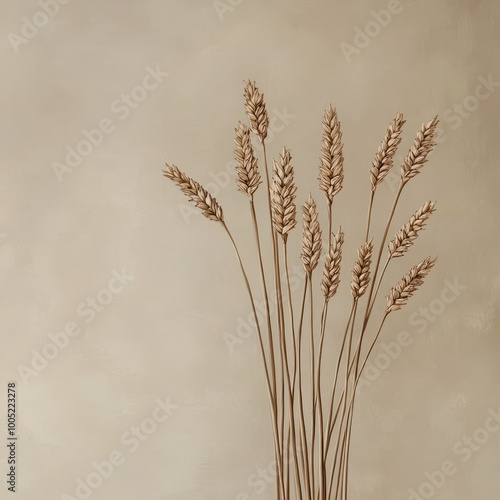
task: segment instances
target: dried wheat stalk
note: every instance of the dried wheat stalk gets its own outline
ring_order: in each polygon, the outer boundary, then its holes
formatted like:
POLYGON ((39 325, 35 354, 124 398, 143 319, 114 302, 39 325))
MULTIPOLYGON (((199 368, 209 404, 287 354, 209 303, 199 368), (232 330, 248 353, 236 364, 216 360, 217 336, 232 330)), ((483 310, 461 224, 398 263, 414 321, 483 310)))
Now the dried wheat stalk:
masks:
POLYGON ((373 246, 373 239, 368 242, 365 242, 358 250, 358 257, 354 266, 352 273, 351 291, 354 299, 359 299, 365 292, 370 281, 370 269, 373 246))
POLYGON ((265 372, 273 426, 274 449, 277 469, 276 495, 278 500, 290 500, 290 484, 294 478, 297 500, 326 500, 332 497, 334 478, 338 479, 334 500, 347 500, 349 450, 356 387, 364 367, 378 339, 385 321, 390 313, 401 308, 421 285, 436 261, 429 257, 411 269, 390 291, 380 325, 370 342, 368 352, 362 347, 365 332, 381 283, 391 259, 402 256, 409 250, 435 210, 435 203, 430 201, 424 204, 397 233, 388 246, 388 258, 379 278, 378 272, 389 229, 403 188, 411 178, 418 174, 435 145, 437 117, 423 125, 401 166, 401 180, 381 239, 379 252, 373 255, 373 239, 369 240, 371 215, 376 189, 391 170, 405 121, 399 112, 390 123, 370 168, 371 189, 365 243, 358 249, 350 286, 353 300, 335 366, 335 374, 328 404, 328 418, 324 420, 322 370, 323 345, 328 346, 329 331, 327 321, 329 301, 338 291, 344 234, 340 228, 336 235, 331 232, 333 198, 342 188, 344 174, 342 134, 336 110, 330 105, 323 115, 319 187, 326 194, 328 209, 328 245, 321 284, 324 299, 317 337, 314 301, 313 272, 321 259, 322 237, 317 206, 311 194, 302 207, 303 221, 301 260, 306 274, 297 331, 295 327, 293 297, 290 282, 287 241, 290 232, 296 225, 296 189, 290 151, 284 147, 277 162, 273 161, 272 185, 269 175, 265 142, 269 125, 264 97, 254 82, 245 82, 244 100, 249 126, 239 122, 235 130, 235 152, 238 190, 248 195, 256 240, 263 295, 265 299, 268 342, 267 350, 264 345, 251 284, 235 241, 224 221, 222 209, 215 198, 202 186, 173 165, 167 164, 164 172, 202 212, 208 219, 220 222, 233 245, 250 299, 265 372), (253 195, 262 181, 251 139, 251 132, 257 135, 262 147, 273 254, 272 262, 275 287, 277 336, 273 334, 264 262, 253 195), (309 291, 310 381, 302 378, 302 356, 301 343, 307 291, 309 291), (366 293, 368 297, 359 337, 354 335, 359 299, 366 293), (280 270, 282 265, 285 273, 289 318, 285 320, 280 270), (311 396, 307 404, 301 392, 310 382, 311 396), (282 236, 283 254, 280 259, 277 249, 277 234, 282 236), (330 447, 330 440, 336 428, 338 432, 336 447, 330 447), (274 342, 280 345, 279 357, 274 354, 274 342), (331 465, 332 470, 327 484, 326 468, 331 465), (345 377, 339 377, 340 366, 345 367, 345 377), (306 426, 305 411, 311 415, 311 421, 306 426), (342 394, 336 391, 338 381, 342 394), (315 451, 316 444, 318 448, 317 462, 315 451))
POLYGON ((410 249, 418 235, 419 232, 424 229, 427 221, 434 211, 436 203, 428 200, 419 210, 418 209, 410 219, 396 234, 393 240, 389 243, 388 248, 389 252, 388 259, 402 256, 410 249))
POLYGON ((387 297, 387 313, 401 309, 408 301, 413 294, 423 283, 424 279, 428 274, 436 262, 435 258, 428 257, 415 266, 392 288, 390 293, 387 297))
POLYGON ((319 223, 318 218, 319 217, 316 204, 310 194, 309 197, 302 207, 303 219, 302 254, 301 252, 301 257, 306 274, 311 275, 312 271, 317 267, 321 252, 321 240, 322 234, 319 223))
POLYGON ((342 135, 336 110, 330 105, 325 111, 322 124, 323 128, 323 136, 321 144, 321 160, 319 182, 320 180, 320 189, 325 192, 329 205, 332 204, 334 196, 341 190, 344 176, 343 169, 343 152, 342 135))
POLYGON ((191 201, 201 210, 203 215, 209 219, 220 222, 224 222, 223 212, 215 197, 214 197, 196 181, 180 171, 178 166, 166 164, 166 167, 163 172, 165 176, 174 182, 189 199, 191 201))
POLYGON ((428 154, 433 150, 436 144, 436 129, 438 122, 437 116, 428 122, 423 124, 415 139, 413 144, 403 162, 401 169, 401 175, 402 183, 405 184, 412 178, 418 174, 425 163, 426 163, 428 154))
POLYGON ((402 114, 398 112, 389 126, 385 136, 380 145, 372 165, 370 173, 370 177, 373 191, 375 190, 378 184, 380 184, 393 166, 393 159, 396 151, 401 141, 402 128, 405 122, 402 114))
POLYGON ((238 177, 236 181, 239 190, 251 197, 262 182, 250 137, 250 129, 244 124, 239 122, 235 132, 235 139, 236 147, 235 151, 236 167, 238 177))
POLYGON ((247 115, 250 121, 252 131, 257 135, 262 144, 266 140, 269 123, 269 119, 264 100, 264 96, 257 87, 255 82, 249 81, 245 85, 244 95, 245 107, 247 115))
POLYGON ((326 256, 322 284, 322 290, 326 300, 331 299, 336 293, 340 280, 340 267, 342 255, 342 247, 344 240, 344 234, 340 228, 339 229, 338 234, 334 235, 332 243, 326 256))
POLYGON ((283 148, 279 161, 274 161, 273 170, 273 183, 271 189, 271 202, 273 226, 278 233, 286 240, 289 231, 295 227, 296 223, 296 207, 295 202, 296 190, 296 186, 294 182, 294 175, 293 168, 291 164, 291 156, 290 152, 287 148, 283 148))

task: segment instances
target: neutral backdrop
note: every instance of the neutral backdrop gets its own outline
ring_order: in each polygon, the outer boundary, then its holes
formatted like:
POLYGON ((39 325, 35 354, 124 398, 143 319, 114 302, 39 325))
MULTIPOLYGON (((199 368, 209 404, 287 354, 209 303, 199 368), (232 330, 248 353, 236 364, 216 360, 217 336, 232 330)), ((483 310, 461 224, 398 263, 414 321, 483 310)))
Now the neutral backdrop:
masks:
MULTIPOLYGON (((404 194, 391 234, 426 200, 438 200, 438 211, 410 254, 392 267, 386 288, 425 255, 439 255, 439 261, 422 290, 387 323, 380 349, 407 331, 411 341, 385 369, 375 367, 357 402, 350 477, 352 499, 405 500, 449 459, 458 469, 432 497, 444 500, 497 500, 500 487, 500 431, 481 432, 490 415, 500 413, 498 216, 500 73, 498 54, 500 11, 496 0, 321 1, 209 0, 75 0, 59 4, 38 2, 5 0, 1 8, 1 173, 0 186, 1 364, 2 395, 9 380, 18 383, 18 500, 77 498, 79 480, 94 483, 89 499, 212 500, 273 499, 272 478, 256 480, 261 471, 272 468, 272 446, 268 405, 255 334, 244 326, 251 312, 234 255, 219 226, 192 212, 182 194, 160 174, 165 162, 175 163, 216 193, 247 261, 254 256, 246 199, 236 191, 232 166, 234 125, 245 118, 242 97, 244 80, 252 78, 264 93, 273 125, 268 154, 276 158, 284 144, 292 149, 300 204, 310 191, 319 198, 317 183, 322 113, 329 103, 336 107, 342 124, 345 161, 345 187, 336 202, 335 225, 346 231, 345 262, 335 316, 342 322, 349 304, 349 270, 363 236, 371 162, 389 122, 398 110, 408 119, 397 163, 409 147, 420 125, 437 114, 441 117, 439 143, 429 162, 404 194), (123 459, 101 482, 94 467, 116 453, 123 459), (125 444, 134 427, 144 425, 152 432, 135 446, 125 444), (170 405, 168 420, 153 425, 158 398, 170 405), (86 157, 67 166, 68 150, 79 147, 86 157), (105 129, 87 149, 82 140, 100 125, 105 129), (457 454, 467 436, 473 436, 474 452, 457 454), (122 287, 108 285, 114 273, 127 276, 122 287), (81 330, 71 338, 61 332, 74 321, 81 330), (392 15, 376 22, 377 12, 390 8, 392 15), (98 302, 93 314, 84 312, 93 296, 98 302)), ((375 229, 379 228, 395 193, 393 176, 379 187, 375 229)), ((1 440, 5 438, 6 396, 0 398, 1 440)), ((298 229, 291 238, 291 259, 298 265, 298 229)), ((7 473, 5 448, 0 455, 1 477, 7 473)), ((10 498, 2 479, 1 498, 10 498)))

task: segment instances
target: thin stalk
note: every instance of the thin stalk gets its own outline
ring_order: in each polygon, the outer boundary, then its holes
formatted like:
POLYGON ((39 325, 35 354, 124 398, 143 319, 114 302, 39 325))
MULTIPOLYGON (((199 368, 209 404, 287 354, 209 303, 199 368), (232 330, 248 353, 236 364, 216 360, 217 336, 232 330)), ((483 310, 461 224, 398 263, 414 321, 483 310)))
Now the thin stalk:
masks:
POLYGON ((325 478, 325 465, 324 442, 324 430, 323 413, 321 393, 321 365, 323 348, 329 301, 325 298, 321 316, 320 331, 320 338, 318 352, 316 371, 316 390, 317 412, 319 424, 318 447, 318 460, 319 482, 319 498, 324 499, 326 485, 325 478))
MULTIPOLYGON (((252 291, 245 268, 235 241, 230 231, 225 222, 221 222, 224 229, 230 240, 236 255, 244 280, 245 284, 250 300, 252 309, 255 319, 261 353, 263 361, 267 385, 271 408, 273 408, 272 388, 269 374, 269 370, 260 327, 252 291)), ((275 454, 279 456, 279 435, 277 427, 277 423, 273 422, 273 429, 275 449, 275 454)), ((278 475, 282 478, 282 469, 278 459, 277 469, 278 467, 278 475)), ((283 482, 281 485, 282 499, 287 498, 283 495, 285 494, 283 482)))
MULTIPOLYGON (((376 334, 374 338, 366 355, 353 384, 353 389, 352 394, 349 405, 349 413, 351 416, 351 422, 353 413, 357 386, 364 368, 376 344, 382 330, 382 328, 387 318, 389 313, 386 311, 383 316, 376 334)), ((346 456, 345 467, 346 468, 345 475, 346 481, 348 476, 348 463, 347 459, 349 455, 347 452, 346 456)), ((350 438, 347 437, 347 428, 346 430, 344 441, 350 438)))
MULTIPOLYGON (((358 303, 358 299, 354 299, 353 306, 352 322, 348 339, 345 380, 344 389, 343 406, 341 418, 338 431, 338 435, 334 459, 333 464, 333 470, 335 470, 336 464, 338 457, 338 448, 341 441, 342 431, 346 417, 348 388, 348 382, 352 365, 351 364, 351 359, 352 341, 355 323, 354 324, 354 320, 356 313, 358 303)), ((340 460, 342 460, 342 452, 340 455, 340 460)))
POLYGON ((281 370, 281 420, 280 424, 281 430, 281 469, 283 469, 284 446, 285 436, 285 419, 284 415, 285 403, 285 369, 283 361, 283 347, 282 347, 284 335, 283 305, 281 295, 281 281, 279 265, 279 258, 277 238, 277 234, 273 227, 272 216, 270 188, 270 179, 265 141, 261 141, 266 175, 266 186, 268 211, 272 244, 273 250, 273 265, 275 286, 276 302, 278 314, 278 329, 280 342, 281 370))
POLYGON ((401 180, 400 184, 397 191, 385 228, 378 252, 375 268, 372 277, 369 289, 367 304, 364 316, 363 324, 360 336, 361 342, 362 342, 364 334, 371 312, 370 305, 372 301, 373 293, 382 255, 385 247, 385 244, 390 227, 401 193, 405 185, 405 183, 401 180))
POLYGON ((274 406, 276 410, 276 374, 275 359, 272 330, 271 317, 269 304, 270 304, 263 262, 261 245, 258 225, 253 197, 251 197, 249 201, 257 247, 260 275, 262 288, 265 301, 267 326, 268 332, 268 338, 270 358, 271 376, 272 388, 273 386, 274 406))
POLYGON ((298 331, 298 367, 297 372, 298 380, 299 414, 300 423, 302 455, 304 475, 306 479, 306 483, 309 500, 313 500, 313 494, 311 488, 311 483, 309 471, 309 464, 307 440, 307 435, 305 423, 303 398, 302 381, 302 351, 301 347, 302 343, 302 339, 303 323, 307 290, 309 282, 308 276, 306 273, 304 283, 298 331))
POLYGON ((386 262, 383 268, 379 278, 377 286, 370 305, 368 311, 368 315, 371 315, 372 310, 375 302, 378 295, 379 290, 384 277, 389 264, 391 260, 390 256, 386 262))
POLYGON ((309 291, 310 313, 310 352, 311 386, 311 429, 310 452, 311 484, 313 498, 316 494, 315 479, 315 445, 316 423, 315 386, 314 380, 315 372, 315 353, 314 330, 314 306, 312 280, 312 273, 309 273, 309 280, 310 284, 309 291))
POLYGON ((369 205, 368 210, 367 222, 365 240, 367 243, 369 240, 369 234, 371 223, 371 219, 373 207, 374 198, 375 194, 375 190, 372 188, 370 195, 369 205))
MULTIPOLYGON (((277 397, 276 372, 276 368, 274 348, 269 300, 268 292, 263 263, 262 252, 258 224, 253 197, 252 195, 249 199, 250 208, 253 224, 257 247, 258 259, 261 282, 264 297, 265 301, 269 351, 269 362, 271 370, 271 380, 273 395, 273 419, 276 421, 274 425, 277 427, 278 418, 277 397)), ((276 457, 277 463, 279 460, 279 456, 276 457)), ((277 487, 279 487, 279 479, 277 482, 277 487)), ((278 447, 279 445, 279 435, 278 437, 278 447)))
POLYGON ((332 235, 332 217, 333 219, 332 208, 333 204, 330 202, 328 202, 328 249, 329 249, 331 245, 332 235))
POLYGON ((331 436, 336 419, 336 416, 333 420, 333 412, 335 397, 336 387, 342 358, 348 333, 354 310, 354 301, 353 301, 343 337, 341 348, 338 355, 336 363, 336 369, 332 388, 332 392, 330 398, 330 404, 329 415, 327 425, 327 439, 325 449, 325 454, 327 454, 329 449, 330 442, 331 436))
MULTIPOLYGON (((298 493, 298 499, 302 500, 302 490, 299 467, 299 462, 297 454, 297 447, 295 423, 294 398, 288 363, 288 357, 286 357, 287 376, 289 400, 289 422, 291 430, 291 438, 293 450, 293 455, 295 471, 296 485, 298 493)), ((294 323, 293 310, 293 305, 288 266, 287 241, 285 237, 283 240, 283 256, 287 288, 291 331, 294 361, 294 367, 297 363, 297 354, 294 323)))

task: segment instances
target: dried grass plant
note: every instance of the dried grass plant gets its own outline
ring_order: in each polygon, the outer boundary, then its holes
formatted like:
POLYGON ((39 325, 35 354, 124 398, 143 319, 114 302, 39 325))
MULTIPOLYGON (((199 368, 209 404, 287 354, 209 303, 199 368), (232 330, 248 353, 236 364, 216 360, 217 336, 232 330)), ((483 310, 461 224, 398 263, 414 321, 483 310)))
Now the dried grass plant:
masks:
POLYGON ((294 305, 289 274, 288 242, 297 224, 296 188, 291 151, 284 147, 269 172, 266 145, 269 122, 264 96, 254 82, 247 81, 244 90, 244 105, 249 124, 239 122, 235 130, 236 188, 247 195, 256 255, 253 265, 260 276, 261 293, 266 305, 266 317, 259 323, 255 303, 258 291, 253 289, 247 276, 247 267, 253 264, 243 262, 238 246, 225 222, 222 209, 217 200, 201 185, 173 165, 167 165, 164 172, 201 211, 205 217, 220 224, 234 249, 254 315, 270 408, 275 459, 277 468, 276 496, 277 500, 347 500, 349 491, 349 457, 356 390, 364 368, 375 347, 389 315, 402 308, 421 285, 436 261, 429 256, 413 267, 390 290, 386 298, 386 305, 374 326, 372 316, 378 295, 392 260, 403 256, 409 251, 435 209, 435 202, 429 201, 416 211, 388 244, 387 239, 402 192, 411 179, 420 173, 435 145, 437 117, 422 125, 400 168, 400 181, 381 236, 371 236, 372 214, 378 187, 393 167, 394 157, 400 142, 405 121, 399 112, 390 123, 368 173, 371 186, 364 241, 360 242, 352 269, 350 309, 345 326, 328 320, 329 306, 339 290, 344 236, 341 227, 334 235, 332 228, 334 199, 342 189, 344 177, 344 162, 341 126, 336 110, 328 105, 322 120, 323 134, 320 146, 319 188, 325 195, 327 228, 325 242, 320 225, 320 209, 310 193, 302 208, 302 250, 300 256, 304 272, 304 284, 300 303, 294 305), (258 218, 253 197, 263 183, 267 216, 258 218), (262 225, 270 232, 270 254, 266 253, 260 236, 262 225), (316 318, 314 300, 322 300, 321 316, 316 318), (271 292, 277 309, 276 314, 271 315, 271 292), (258 140, 259 152, 254 149, 252 135, 258 140), (261 174, 258 164, 258 157, 265 167, 261 174), (272 255, 272 262, 265 262, 266 255, 272 255), (334 359, 333 376, 325 377, 331 372, 334 359), (314 279, 316 274, 322 274, 321 279, 314 279))

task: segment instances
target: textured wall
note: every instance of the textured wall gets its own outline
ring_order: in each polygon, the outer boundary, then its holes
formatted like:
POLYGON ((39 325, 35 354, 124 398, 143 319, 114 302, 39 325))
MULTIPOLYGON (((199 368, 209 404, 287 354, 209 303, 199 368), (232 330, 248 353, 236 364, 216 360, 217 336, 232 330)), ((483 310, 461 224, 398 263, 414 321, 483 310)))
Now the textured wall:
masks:
MULTIPOLYGON (((242 100, 243 79, 254 78, 265 93, 274 126, 269 155, 275 157, 285 143, 292 149, 301 203, 316 187, 322 112, 330 102, 337 107, 344 135, 345 188, 336 203, 335 228, 340 222, 346 232, 345 261, 350 263, 363 236, 371 162, 388 123, 399 110, 407 120, 401 154, 405 153, 421 123, 438 113, 441 118, 440 145, 402 198, 394 230, 425 200, 438 200, 438 211, 409 256, 394 265, 387 286, 428 253, 441 257, 420 294, 390 320, 381 340, 386 346, 406 330, 409 341, 386 369, 375 368, 358 401, 351 469, 352 499, 395 500, 410 498, 409 490, 422 488, 427 476, 451 460, 456 470, 432 496, 441 499, 499 498, 500 435, 490 416, 500 419, 498 340, 498 189, 500 73, 497 54, 499 9, 497 1, 425 0, 330 2, 323 1, 205 0, 93 0, 46 4, 49 18, 37 1, 2 2, 1 89, 0 267, 2 298, 1 381, 17 380, 18 406, 18 499, 54 500, 89 496, 78 480, 92 483, 91 499, 205 500, 273 498, 272 459, 270 424, 257 341, 243 326, 250 311, 234 256, 219 226, 189 211, 186 200, 160 173, 165 161, 173 162, 216 191, 246 258, 251 258, 253 243, 245 200, 225 172, 233 156, 233 127, 244 115, 242 100), (392 9, 391 19, 376 21, 372 11, 392 9), (95 472, 97 464, 113 459, 113 471, 95 472), (240 335, 242 341, 229 349, 224 334, 240 335), (135 426, 151 433, 134 438, 135 426), (449 301, 439 299, 447 287, 449 301)), ((381 221, 394 195, 390 177, 380 188, 376 215, 381 221)), ((347 315, 349 268, 344 268, 342 296, 334 305, 339 322, 347 315)), ((290 254, 297 263, 298 231, 292 238, 290 254)), ((0 401, 0 422, 6 423, 6 397, 0 401)), ((8 468, 1 452, 2 478, 8 468)))

